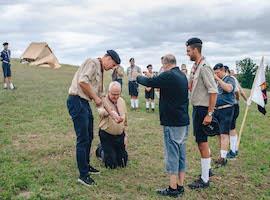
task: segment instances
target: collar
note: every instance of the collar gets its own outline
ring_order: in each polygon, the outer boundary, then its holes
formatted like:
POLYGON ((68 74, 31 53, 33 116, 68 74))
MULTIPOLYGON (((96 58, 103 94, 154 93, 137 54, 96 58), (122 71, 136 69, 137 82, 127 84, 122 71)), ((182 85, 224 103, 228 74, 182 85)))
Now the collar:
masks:
POLYGON ((195 62, 195 65, 198 66, 202 63, 201 62, 206 58, 203 56, 202 55, 198 61, 198 63, 195 62))

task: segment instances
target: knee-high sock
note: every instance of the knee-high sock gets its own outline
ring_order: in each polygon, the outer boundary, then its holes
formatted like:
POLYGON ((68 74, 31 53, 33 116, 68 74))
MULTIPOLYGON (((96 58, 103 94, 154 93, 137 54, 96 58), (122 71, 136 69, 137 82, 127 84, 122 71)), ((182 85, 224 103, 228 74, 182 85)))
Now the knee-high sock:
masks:
POLYGON ((135 99, 135 108, 138 108, 139 106, 139 100, 137 99, 135 99))
POLYGON ((210 158, 201 158, 201 177, 202 179, 205 183, 209 181, 209 168, 211 160, 210 158))
POLYGON ((237 135, 233 136, 230 136, 230 148, 233 153, 235 153, 237 148, 237 138, 238 140, 237 135))
POLYGON ((131 101, 131 108, 135 108, 135 100, 133 99, 129 100, 131 101))
POLYGON ((154 109, 155 107, 155 103, 153 102, 151 102, 151 108, 154 109))
POLYGON ((146 109, 149 109, 149 101, 147 99, 146 104, 146 109))

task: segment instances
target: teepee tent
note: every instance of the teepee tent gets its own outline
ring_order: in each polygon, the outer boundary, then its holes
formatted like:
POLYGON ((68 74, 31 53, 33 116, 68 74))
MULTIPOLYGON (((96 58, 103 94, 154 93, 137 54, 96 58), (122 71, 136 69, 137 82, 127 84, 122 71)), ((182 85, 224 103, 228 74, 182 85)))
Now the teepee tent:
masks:
POLYGON ((38 43, 36 42, 32 42, 25 51, 21 57, 21 61, 24 62, 29 62, 31 66, 32 65, 36 65, 42 67, 60 68, 61 66, 58 61, 58 60, 54 54, 51 49, 46 42, 42 42, 38 43))

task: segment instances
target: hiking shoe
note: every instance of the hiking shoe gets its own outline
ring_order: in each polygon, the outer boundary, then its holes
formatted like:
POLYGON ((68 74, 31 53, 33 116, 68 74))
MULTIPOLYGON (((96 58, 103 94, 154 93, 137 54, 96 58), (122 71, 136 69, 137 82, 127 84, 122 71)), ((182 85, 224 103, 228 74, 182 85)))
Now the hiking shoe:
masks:
MULTIPOLYGON (((210 167, 209 172, 209 178, 215 175, 210 167)), ((201 177, 201 174, 198 176, 201 177)))
POLYGON ((92 174, 100 174, 100 171, 96 169, 90 165, 89 166, 89 173, 92 174))
POLYGON ((203 189, 209 187, 210 183, 209 185, 209 180, 208 182, 204 182, 201 178, 198 179, 193 182, 194 183, 188 184, 188 185, 190 189, 203 189))
POLYGON ((216 167, 217 168, 226 166, 227 163, 227 159, 225 158, 219 158, 219 159, 215 161, 216 167))
POLYGON ((94 180, 88 175, 88 176, 83 177, 79 177, 77 181, 82 184, 86 186, 90 186, 95 184, 94 180))
POLYGON ((183 196, 184 191, 184 187, 182 186, 177 185, 177 189, 181 196, 182 194, 183 196))
POLYGON ((234 152, 230 150, 227 154, 226 158, 227 156, 227 159, 235 159, 236 157, 236 153, 234 153, 234 152))
POLYGON ((177 186, 177 189, 172 189, 170 186, 167 188, 157 190, 157 194, 162 195, 160 196, 164 196, 175 197, 176 198, 183 194, 184 190, 179 191, 177 186))

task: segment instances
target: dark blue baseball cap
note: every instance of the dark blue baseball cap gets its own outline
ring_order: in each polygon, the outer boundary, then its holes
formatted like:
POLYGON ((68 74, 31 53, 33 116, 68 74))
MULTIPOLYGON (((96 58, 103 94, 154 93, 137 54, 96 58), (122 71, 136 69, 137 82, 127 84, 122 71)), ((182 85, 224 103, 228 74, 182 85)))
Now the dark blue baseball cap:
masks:
POLYGON ((121 60, 117 52, 113 50, 107 50, 107 54, 118 64, 122 63, 121 62, 121 60))

